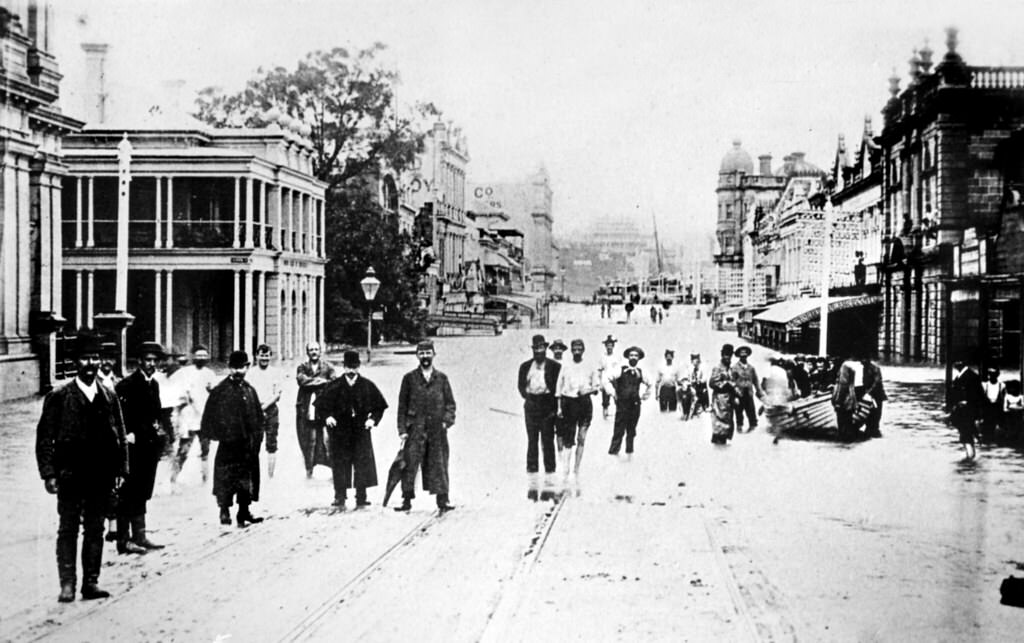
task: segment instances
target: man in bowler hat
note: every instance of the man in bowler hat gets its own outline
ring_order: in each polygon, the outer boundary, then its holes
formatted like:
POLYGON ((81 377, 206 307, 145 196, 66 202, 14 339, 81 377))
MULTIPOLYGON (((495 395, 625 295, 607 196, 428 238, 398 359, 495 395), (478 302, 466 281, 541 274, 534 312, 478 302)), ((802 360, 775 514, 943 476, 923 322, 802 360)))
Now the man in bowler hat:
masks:
POLYGON ((628 361, 618 372, 610 375, 605 384, 605 389, 615 402, 616 408, 612 441, 608 453, 617 456, 625 436, 625 454, 633 454, 636 429, 640 413, 641 402, 650 396, 651 382, 638 366, 638 362, 645 357, 644 351, 635 345, 625 350, 622 356, 628 361), (644 389, 641 394, 641 385, 644 389))
POLYGON ((532 344, 533 357, 520 365, 518 376, 518 390, 524 401, 524 415, 528 441, 527 448, 526 465, 528 473, 537 473, 539 468, 538 461, 538 439, 543 451, 545 473, 554 473, 556 468, 555 441, 555 424, 557 409, 556 395, 558 378, 561 367, 559 363, 546 356, 548 345, 543 335, 533 335, 532 344))
POLYGON ((56 552, 58 572, 61 589, 58 601, 71 602, 75 597, 78 533, 82 531, 82 599, 108 598, 109 593, 98 586, 103 550, 103 522, 112 490, 118 486, 128 470, 128 457, 120 405, 114 392, 98 384, 96 379, 101 351, 99 338, 81 333, 76 342, 78 371, 74 379, 50 392, 45 398, 36 436, 36 457, 39 472, 48 493, 56 495, 59 518, 56 552))
POLYGON ((315 401, 317 418, 327 429, 334 484, 334 506, 344 510, 348 488, 354 487, 356 491, 356 509, 371 505, 365 490, 378 484, 371 432, 379 423, 388 405, 376 385, 359 373, 361 362, 359 353, 349 349, 343 356, 343 375, 327 384, 315 401))

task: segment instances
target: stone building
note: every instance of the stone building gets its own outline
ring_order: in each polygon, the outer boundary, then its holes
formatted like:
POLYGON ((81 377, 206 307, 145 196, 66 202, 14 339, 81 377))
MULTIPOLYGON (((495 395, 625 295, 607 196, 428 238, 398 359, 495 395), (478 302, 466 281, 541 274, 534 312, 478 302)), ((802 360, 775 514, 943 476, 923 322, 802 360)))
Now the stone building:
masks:
POLYGON ((53 52, 52 30, 53 18, 50 3, 37 1, 22 2, 0 1, 0 44, 3 54, 0 76, 5 90, 0 95, 0 140, 3 150, 3 164, 0 173, 0 215, 3 221, 0 236, 0 399, 8 400, 51 388, 56 370, 56 332, 64 322, 62 304, 62 266, 61 189, 66 169, 62 157, 62 138, 80 128, 82 123, 63 114, 59 105, 61 76, 53 52))
POLYGON ((889 359, 943 363, 961 356, 973 363, 1020 364, 1021 323, 1017 223, 1016 188, 1021 178, 1020 136, 1024 125, 1024 68, 970 66, 957 53, 957 32, 947 30, 946 53, 933 71, 930 49, 916 51, 910 62, 910 83, 900 92, 898 78, 890 78, 891 97, 884 109, 885 125, 879 140, 882 150, 883 177, 882 198, 885 250, 882 266, 884 309, 879 351, 889 359))
POLYGON ((879 266, 882 260, 882 240, 884 223, 882 209, 882 176, 881 147, 875 142, 871 119, 867 117, 858 146, 851 159, 844 138, 840 136, 831 173, 831 201, 833 208, 833 233, 838 240, 833 245, 831 285, 833 294, 877 294, 879 287, 879 266))

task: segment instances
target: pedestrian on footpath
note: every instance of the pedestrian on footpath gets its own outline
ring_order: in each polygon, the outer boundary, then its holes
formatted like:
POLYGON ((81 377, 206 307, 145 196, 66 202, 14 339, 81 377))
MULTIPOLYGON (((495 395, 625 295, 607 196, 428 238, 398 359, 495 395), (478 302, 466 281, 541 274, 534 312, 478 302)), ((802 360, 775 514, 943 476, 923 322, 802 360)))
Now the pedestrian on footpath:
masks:
POLYGON ((1005 384, 999 380, 1000 373, 998 368, 990 367, 986 369, 986 377, 982 385, 985 395, 985 401, 982 407, 980 439, 986 443, 991 443, 994 439, 996 431, 1003 423, 1003 411, 1005 391, 1005 384))
POLYGON ((569 464, 575 446, 574 475, 578 478, 587 433, 592 420, 593 406, 591 398, 600 388, 600 381, 595 370, 583 362, 585 347, 583 339, 574 339, 570 342, 572 359, 562 366, 556 386, 557 400, 558 433, 557 439, 562 469, 566 478, 569 474, 569 464))
POLYGON ((200 434, 201 423, 209 393, 220 379, 209 366, 210 356, 208 349, 202 345, 196 345, 192 351, 192 364, 182 368, 176 376, 181 378, 185 388, 186 402, 179 417, 181 434, 179 438, 177 457, 171 478, 172 484, 176 482, 194 441, 198 440, 200 445, 201 469, 202 482, 206 482, 208 478, 208 459, 210 447, 209 439, 200 434))
POLYGON ((256 351, 256 368, 250 368, 246 374, 246 379, 253 387, 257 393, 263 413, 263 425, 261 433, 266 438, 267 466, 267 473, 269 478, 273 478, 275 470, 280 418, 278 404, 282 394, 284 375, 279 368, 270 365, 272 350, 268 344, 260 344, 256 351))
POLYGON ((954 376, 950 388, 949 421, 958 430, 960 443, 964 446, 966 460, 973 461, 976 456, 975 444, 976 424, 980 415, 981 407, 985 400, 985 395, 982 385, 981 379, 978 374, 964 364, 963 360, 955 360, 952 366, 954 376))
POLYGON ((98 338, 81 332, 76 339, 77 373, 73 380, 52 391, 45 397, 36 435, 36 457, 38 469, 48 494, 56 494, 59 519, 56 549, 56 557, 60 587, 59 602, 74 601, 77 575, 78 532, 82 530, 82 596, 84 600, 106 598, 110 594, 98 586, 103 554, 103 522, 112 492, 122 481, 128 470, 128 456, 120 406, 115 393, 97 384, 100 344, 98 338))
POLYGON ((601 358, 599 365, 598 372, 602 388, 602 407, 603 419, 607 420, 609 416, 609 408, 611 397, 604 389, 604 385, 609 377, 620 370, 622 363, 619 357, 615 353, 615 347, 617 340, 613 335, 609 334, 603 342, 605 353, 601 358))
POLYGON ((448 473, 449 447, 447 431, 455 422, 456 405, 447 375, 433 367, 435 352, 433 341, 422 341, 417 346, 418 367, 404 375, 401 384, 398 403, 398 428, 406 463, 401 483, 404 502, 395 511, 406 512, 411 511, 411 502, 414 497, 416 474, 422 465, 422 482, 424 490, 435 495, 439 513, 443 514, 455 508, 449 502, 449 477, 448 473))
POLYGON ((882 437, 880 430, 880 421, 882 413, 883 403, 888 399, 884 387, 881 370, 871 359, 865 356, 860 360, 863 368, 864 386, 864 394, 862 399, 868 399, 873 403, 865 421, 865 433, 868 438, 878 438, 882 437))
POLYGON ((303 457, 307 479, 312 477, 315 465, 331 466, 324 435, 324 427, 316 421, 315 398, 325 385, 336 377, 335 371, 331 363, 322 359, 322 346, 317 342, 310 342, 306 345, 307 361, 296 367, 296 379, 298 386, 298 392, 296 400, 296 427, 299 446, 303 457))
POLYGON ((231 525, 230 509, 234 500, 238 506, 236 517, 237 527, 244 528, 251 524, 262 522, 264 518, 252 516, 250 504, 259 500, 260 482, 259 451, 263 421, 263 413, 256 390, 244 379, 251 362, 244 351, 235 351, 230 354, 228 362, 229 375, 211 391, 202 417, 201 432, 206 439, 219 441, 214 464, 213 491, 220 509, 220 524, 231 525))
POLYGON ((161 406, 159 385, 154 378, 157 363, 166 358, 162 345, 155 342, 143 342, 135 353, 139 364, 134 372, 115 386, 123 413, 129 457, 129 473, 119 491, 117 507, 117 551, 122 554, 142 554, 151 549, 162 549, 163 546, 148 540, 146 528, 147 504, 153 493, 158 463, 163 452, 165 438, 161 425, 161 406))
POLYGON ((732 344, 727 343, 722 345, 720 362, 713 367, 708 383, 711 392, 712 432, 711 442, 715 444, 726 444, 733 436, 735 424, 734 401, 736 394, 732 379, 732 364, 733 348, 732 344))
POLYGON ((628 457, 633 453, 637 425, 642 401, 648 399, 651 389, 651 382, 638 366, 638 362, 644 358, 644 351, 635 345, 623 352, 623 357, 627 360, 627 364, 622 366, 619 372, 612 375, 605 384, 605 389, 615 402, 616 406, 613 434, 609 450, 609 455, 618 455, 624 436, 625 438, 625 452, 628 457))
POLYGON ((543 335, 533 335, 531 347, 534 356, 521 364, 518 373, 518 390, 524 401, 524 414, 527 436, 526 470, 529 475, 539 471, 538 456, 538 441, 543 454, 545 474, 553 474, 556 468, 555 445, 555 422, 557 410, 556 387, 561 367, 559 363, 546 357, 548 345, 543 335))
POLYGON ((664 355, 664 360, 657 370, 655 386, 655 396, 659 404, 659 408, 662 413, 676 411, 678 406, 677 389, 677 381, 679 377, 679 367, 674 362, 675 350, 667 349, 664 355))
POLYGON ((375 487, 378 483, 371 432, 380 422, 384 412, 388 406, 377 386, 358 372, 362 361, 358 352, 350 350, 343 355, 343 375, 327 384, 317 398, 315 403, 318 421, 327 428, 332 466, 334 493, 333 506, 344 510, 348 488, 355 488, 355 505, 357 509, 371 505, 366 494, 367 487, 375 487))
POLYGON ((761 399, 764 394, 755 367, 747 361, 752 351, 748 346, 741 346, 734 350, 738 360, 731 368, 732 381, 736 391, 735 407, 736 421, 736 432, 743 432, 744 414, 747 420, 748 432, 753 432, 757 427, 757 416, 755 399, 761 399))

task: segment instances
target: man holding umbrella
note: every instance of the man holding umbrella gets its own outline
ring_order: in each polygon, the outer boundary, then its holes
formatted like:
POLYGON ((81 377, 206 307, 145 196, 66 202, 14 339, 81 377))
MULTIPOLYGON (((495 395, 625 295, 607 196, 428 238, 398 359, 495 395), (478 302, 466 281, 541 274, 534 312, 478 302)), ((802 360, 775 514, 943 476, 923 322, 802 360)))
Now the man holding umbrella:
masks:
POLYGON ((378 425, 388 405, 375 384, 358 373, 361 362, 358 352, 350 350, 344 353, 343 361, 344 375, 326 385, 315 402, 317 419, 326 426, 329 437, 335 495, 333 505, 341 509, 345 508, 347 491, 351 486, 356 488, 356 507, 361 508, 371 504, 366 498, 366 488, 378 485, 371 430, 378 425))
POLYGON ((640 413, 641 402, 649 397, 651 386, 650 380, 636 364, 645 356, 643 349, 633 345, 623 353, 623 357, 627 360, 627 364, 622 366, 619 372, 611 375, 605 384, 605 390, 615 402, 616 408, 612 441, 609 450, 609 454, 618 455, 624 435, 626 440, 625 449, 627 456, 633 454, 636 429, 640 413), (640 392, 641 385, 645 390, 640 392))

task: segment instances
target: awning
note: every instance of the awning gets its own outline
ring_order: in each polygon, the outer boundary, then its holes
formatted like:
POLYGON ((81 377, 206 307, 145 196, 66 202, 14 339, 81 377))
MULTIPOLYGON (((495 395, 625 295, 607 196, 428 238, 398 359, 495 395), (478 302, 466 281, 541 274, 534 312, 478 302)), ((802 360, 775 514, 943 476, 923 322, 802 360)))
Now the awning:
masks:
POLYGON ((485 247, 483 254, 482 263, 486 266, 492 266, 510 269, 522 269, 519 264, 504 254, 485 247))
MULTIPOLYGON (((766 310, 754 316, 753 321, 773 323, 785 325, 789 329, 796 329, 808 322, 819 318, 822 299, 817 297, 782 301, 772 305, 766 310)), ((847 297, 831 297, 828 301, 828 309, 830 314, 838 311, 877 304, 881 302, 881 295, 866 295, 847 297)))
POLYGON ((536 313, 538 301, 536 297, 523 294, 519 295, 515 294, 496 295, 488 295, 488 300, 502 302, 513 305, 528 311, 531 316, 536 313))

